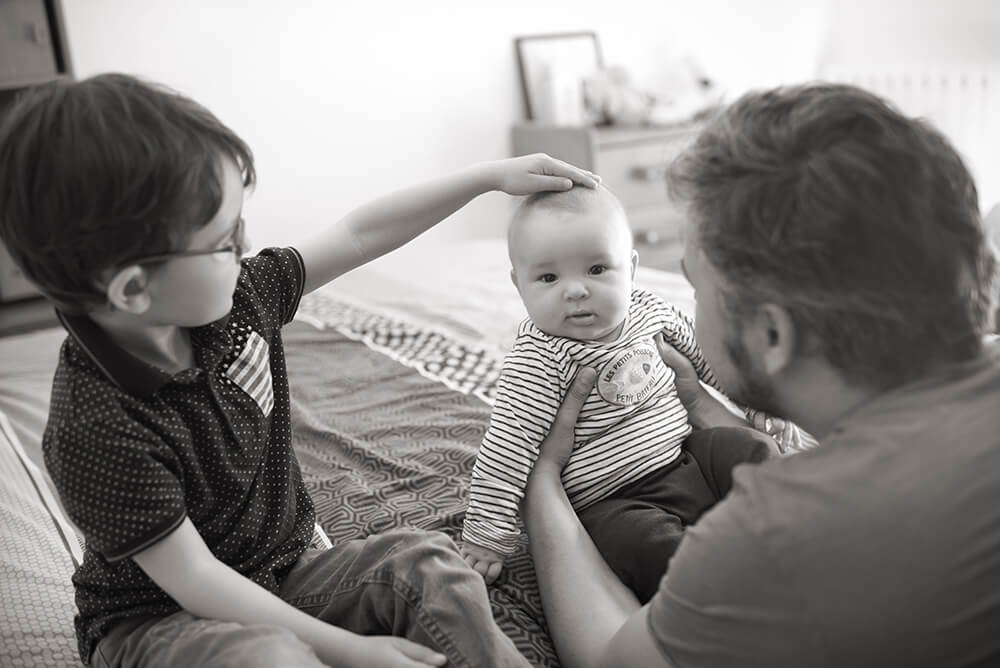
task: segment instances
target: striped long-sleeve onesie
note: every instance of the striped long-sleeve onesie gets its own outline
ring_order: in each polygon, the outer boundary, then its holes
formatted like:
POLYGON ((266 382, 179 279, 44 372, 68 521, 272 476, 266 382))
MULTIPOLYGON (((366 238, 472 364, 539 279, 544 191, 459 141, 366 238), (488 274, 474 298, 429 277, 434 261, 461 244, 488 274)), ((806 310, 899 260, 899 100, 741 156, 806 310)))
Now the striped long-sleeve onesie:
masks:
POLYGON ((582 366, 597 369, 598 378, 581 411, 576 426, 573 453, 563 472, 563 482, 571 503, 579 510, 675 460, 690 429, 687 413, 676 392, 673 370, 662 362, 653 337, 662 331, 669 342, 692 362, 700 378, 711 385, 716 384, 695 341, 693 320, 654 294, 635 290, 621 336, 609 343, 583 341, 547 335, 527 320, 520 326, 516 340, 504 363, 489 424, 473 472, 469 502, 463 529, 463 540, 507 556, 515 550, 518 538, 518 508, 529 473, 576 371, 582 366))

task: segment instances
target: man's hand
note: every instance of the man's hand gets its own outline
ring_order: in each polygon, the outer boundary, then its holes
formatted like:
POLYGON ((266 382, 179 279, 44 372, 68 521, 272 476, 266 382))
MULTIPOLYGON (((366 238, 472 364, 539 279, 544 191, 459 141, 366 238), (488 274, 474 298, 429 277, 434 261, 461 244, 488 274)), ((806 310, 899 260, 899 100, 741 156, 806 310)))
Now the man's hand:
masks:
POLYGON ((361 662, 355 665, 359 666, 385 668, 424 668, 428 666, 444 666, 447 660, 446 656, 404 638, 389 636, 363 636, 360 644, 361 654, 361 662))
POLYGON ((540 445, 540 452, 535 464, 535 470, 540 466, 550 466, 561 473, 571 455, 574 443, 575 426, 580 412, 593 387, 597 375, 595 370, 584 367, 578 371, 557 413, 549 433, 540 445))
POLYGON ((577 185, 594 189, 600 182, 600 178, 592 173, 541 153, 497 161, 488 165, 494 188, 511 195, 527 195, 544 191, 566 191, 577 185))
POLYGON ((702 387, 694 367, 690 360, 674 348, 666 339, 665 335, 661 332, 654 337, 661 358, 675 373, 675 384, 680 400, 689 411, 702 399, 702 395, 707 395, 707 391, 702 387))
POLYGON ((661 333, 656 336, 656 343, 661 359, 675 371, 675 384, 678 396, 688 413, 688 419, 694 428, 707 428, 729 426, 750 426, 746 420, 735 414, 701 384, 692 363, 687 358, 668 343, 664 335, 661 333))
POLYGON ((483 577, 486 584, 492 584, 500 574, 503 566, 503 556, 500 554, 489 549, 468 543, 464 543, 461 549, 461 554, 467 564, 483 577))

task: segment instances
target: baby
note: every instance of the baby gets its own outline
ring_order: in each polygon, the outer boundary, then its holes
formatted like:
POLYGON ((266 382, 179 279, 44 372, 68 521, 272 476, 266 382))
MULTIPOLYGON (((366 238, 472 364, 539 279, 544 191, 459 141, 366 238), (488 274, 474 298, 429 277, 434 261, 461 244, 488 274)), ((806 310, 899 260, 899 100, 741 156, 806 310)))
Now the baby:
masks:
POLYGON ((693 431, 674 385, 674 372, 660 359, 655 338, 659 335, 690 360, 703 381, 716 384, 695 342, 693 320, 660 298, 633 286, 638 257, 622 205, 608 189, 601 187, 529 196, 515 212, 507 235, 512 278, 528 313, 504 362, 489 426, 474 468, 462 537, 465 560, 491 583, 501 571, 503 560, 514 551, 519 541, 518 511, 527 478, 572 379, 580 367, 593 367, 599 374, 576 425, 574 453, 562 473, 566 492, 608 564, 643 602, 653 595, 685 528, 727 493, 732 465, 765 460, 771 447, 769 437, 747 427, 693 431))

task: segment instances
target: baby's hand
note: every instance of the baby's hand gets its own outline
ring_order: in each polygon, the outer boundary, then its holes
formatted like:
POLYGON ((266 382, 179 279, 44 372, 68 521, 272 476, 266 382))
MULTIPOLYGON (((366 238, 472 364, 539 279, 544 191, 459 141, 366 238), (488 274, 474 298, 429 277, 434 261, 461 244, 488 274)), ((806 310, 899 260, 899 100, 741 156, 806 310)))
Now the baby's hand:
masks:
POLYGON ((471 567, 483 577, 486 584, 492 584, 500 574, 503 564, 503 556, 489 549, 467 543, 464 543, 461 550, 462 555, 467 564, 471 567))
POLYGON ((571 189, 575 184, 591 188, 596 187, 600 182, 600 178, 592 173, 541 153, 492 162, 488 164, 495 188, 511 195, 529 195, 536 192, 547 191, 562 191, 571 189))

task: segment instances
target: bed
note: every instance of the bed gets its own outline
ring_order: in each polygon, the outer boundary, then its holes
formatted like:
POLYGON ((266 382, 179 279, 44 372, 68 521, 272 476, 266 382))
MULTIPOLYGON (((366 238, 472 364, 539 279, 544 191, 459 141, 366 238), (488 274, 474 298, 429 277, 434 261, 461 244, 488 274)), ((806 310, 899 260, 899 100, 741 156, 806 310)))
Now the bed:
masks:
MULTIPOLYGON (((508 278, 509 266, 501 239, 407 248, 344 276, 303 299, 297 318, 283 331, 292 397, 293 442, 316 507, 318 523, 333 543, 403 525, 444 531, 456 539, 460 533, 469 476, 488 419, 493 389, 504 353, 525 313, 508 278)), ((62 513, 42 468, 40 446, 52 376, 63 330, 47 329, 0 340, 0 665, 49 666, 79 665, 72 622, 75 607, 70 576, 82 553, 79 539, 62 513)), ((524 541, 489 592, 496 620, 534 666, 558 666, 544 621, 530 558, 524 541)), ((677 275, 640 267, 636 282, 693 312, 693 294, 685 280, 677 275)))

